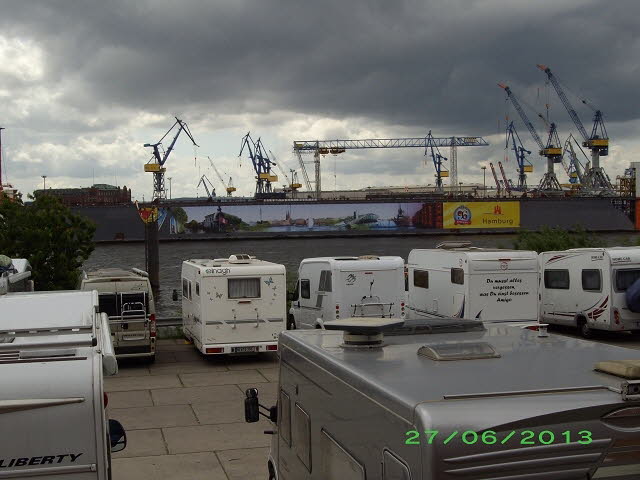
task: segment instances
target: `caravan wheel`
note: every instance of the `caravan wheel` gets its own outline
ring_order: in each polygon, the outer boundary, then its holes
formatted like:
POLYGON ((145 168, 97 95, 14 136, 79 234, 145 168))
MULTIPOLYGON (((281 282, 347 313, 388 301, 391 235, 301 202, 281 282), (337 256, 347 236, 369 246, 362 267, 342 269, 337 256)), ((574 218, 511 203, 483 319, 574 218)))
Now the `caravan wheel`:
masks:
POLYGON ((580 335, 584 338, 588 339, 593 337, 593 329, 590 328, 585 318, 581 317, 583 318, 579 318, 577 324, 580 335))

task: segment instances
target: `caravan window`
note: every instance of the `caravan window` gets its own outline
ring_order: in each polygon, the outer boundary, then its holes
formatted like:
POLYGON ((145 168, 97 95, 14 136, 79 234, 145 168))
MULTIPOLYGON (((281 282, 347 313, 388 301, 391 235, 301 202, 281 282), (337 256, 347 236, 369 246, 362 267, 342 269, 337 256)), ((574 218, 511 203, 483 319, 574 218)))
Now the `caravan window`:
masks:
POLYGON ((415 269, 413 273, 413 285, 416 287, 427 289, 429 288, 429 272, 424 270, 419 270, 415 269))
POLYGON ((600 292, 602 288, 601 273, 601 269, 582 269, 582 287, 584 291, 591 291, 600 292))
POLYGON ((553 269, 549 270, 544 270, 544 284, 545 288, 550 289, 570 289, 570 279, 568 270, 553 269))
POLYGON ((195 292, 197 296, 200 296, 200 287, 199 282, 196 282, 195 285, 195 292))
POLYGON ((616 271, 616 291, 621 292, 626 291, 636 280, 640 279, 640 269, 620 269, 616 271))
POLYGON ((260 278, 228 278, 228 299, 254 298, 260 298, 260 278))
POLYGON ((291 445, 291 403, 289 395, 283 390, 280 390, 280 396, 278 410, 279 429, 278 430, 283 441, 290 447, 291 445))
POLYGON ((182 296, 185 298, 189 298, 189 281, 183 278, 182 283, 182 296))
POLYGON ((308 280, 300 280, 300 291, 301 297, 305 299, 309 299, 310 297, 310 281, 308 280))
POLYGON ((310 416, 304 411, 300 405, 296 403, 295 408, 293 421, 292 438, 293 448, 299 458, 306 467, 308 471, 311 471, 311 447, 310 443, 311 439, 310 424, 310 416))
POLYGON ((455 284, 464 285, 464 270, 460 268, 452 268, 451 271, 451 283, 455 284))
POLYGON ((342 479, 365 480, 365 471, 363 466, 343 447, 326 431, 323 429, 320 441, 322 478, 331 479, 342 479))
POLYGON ((328 270, 321 271, 319 287, 319 291, 326 292, 332 292, 332 271, 328 270))

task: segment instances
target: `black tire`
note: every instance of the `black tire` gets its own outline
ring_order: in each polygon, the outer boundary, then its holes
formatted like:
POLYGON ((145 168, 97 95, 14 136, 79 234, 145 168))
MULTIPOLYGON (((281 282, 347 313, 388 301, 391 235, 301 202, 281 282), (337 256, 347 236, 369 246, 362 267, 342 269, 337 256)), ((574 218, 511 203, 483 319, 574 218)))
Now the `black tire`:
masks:
POLYGON ((321 325, 317 324, 316 323, 315 329, 321 329, 322 328, 321 325))
POLYGON ((578 331, 583 338, 588 339, 593 338, 594 332, 593 334, 593 329, 590 328, 585 318, 579 318, 577 322, 578 331))

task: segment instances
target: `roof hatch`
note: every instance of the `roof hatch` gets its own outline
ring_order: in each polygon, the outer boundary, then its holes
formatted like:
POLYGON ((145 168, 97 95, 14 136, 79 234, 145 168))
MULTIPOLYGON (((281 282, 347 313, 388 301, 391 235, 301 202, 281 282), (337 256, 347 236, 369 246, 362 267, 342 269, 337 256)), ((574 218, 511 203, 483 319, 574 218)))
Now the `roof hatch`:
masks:
POLYGON ((418 354, 436 361, 471 360, 494 358, 498 358, 501 356, 488 342, 461 342, 459 343, 449 343, 425 345, 418 350, 418 354))
POLYGON ((404 321, 399 319, 387 318, 358 317, 324 322, 325 329, 330 330, 340 330, 344 331, 343 338, 344 340, 343 347, 358 347, 371 348, 383 346, 383 331, 392 329, 403 325, 404 321))

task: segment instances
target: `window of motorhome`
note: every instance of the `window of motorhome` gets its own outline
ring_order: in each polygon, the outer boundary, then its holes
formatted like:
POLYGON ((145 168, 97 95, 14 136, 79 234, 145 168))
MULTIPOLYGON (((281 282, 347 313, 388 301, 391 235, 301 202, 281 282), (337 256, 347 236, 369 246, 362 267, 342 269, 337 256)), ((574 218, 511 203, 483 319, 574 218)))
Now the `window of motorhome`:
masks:
POLYGON ((310 281, 305 279, 300 281, 300 289, 301 297, 305 299, 309 299, 310 297, 310 281))
POLYGON ((192 297, 192 282, 190 281, 188 281, 188 297, 191 301, 192 297))
POLYGON ((99 294, 99 311, 105 313, 109 316, 115 316, 119 315, 118 303, 116 294, 108 293, 110 294, 99 294))
POLYGON ((188 292, 189 294, 188 280, 187 280, 183 278, 182 283, 183 297, 185 298, 189 298, 188 292))
POLYGON ((451 283, 456 284, 463 285, 464 283, 464 270, 460 268, 452 268, 451 271, 451 283))
POLYGON ((320 276, 319 291, 326 292, 332 292, 332 272, 329 270, 322 270, 320 276))
MULTIPOLYGON (((329 479, 342 479, 365 480, 365 471, 363 466, 323 428, 320 443, 320 452, 322 477, 329 479)), ((390 479, 395 477, 385 477, 390 479)))
POLYGON ((254 298, 259 298, 261 294, 260 289, 260 278, 228 278, 228 299, 254 298))
POLYGON ((195 292, 197 296, 200 296, 200 286, 199 282, 196 282, 195 285, 195 292))
POLYGON ((310 442, 311 438, 310 429, 310 416, 304 411, 300 405, 296 403, 293 420, 292 437, 293 448, 299 458, 309 471, 311 471, 311 455, 310 442))
POLYGON ((289 395, 282 389, 280 393, 278 418, 280 423, 278 430, 283 441, 290 447, 291 445, 291 403, 289 395))
POLYGON ((584 291, 589 291, 600 292, 602 288, 602 283, 601 279, 602 277, 600 269, 582 269, 582 287, 584 291))
POLYGON ((419 270, 415 269, 413 276, 413 285, 420 288, 429 289, 429 278, 428 271, 423 270, 419 270))
POLYGON ((565 269, 564 270, 556 269, 549 270, 544 270, 544 284, 545 288, 552 289, 570 289, 570 282, 569 271, 565 269))
POLYGON ((636 280, 640 279, 640 269, 636 268, 625 268, 616 270, 616 292, 625 292, 630 286, 634 284, 636 280))

